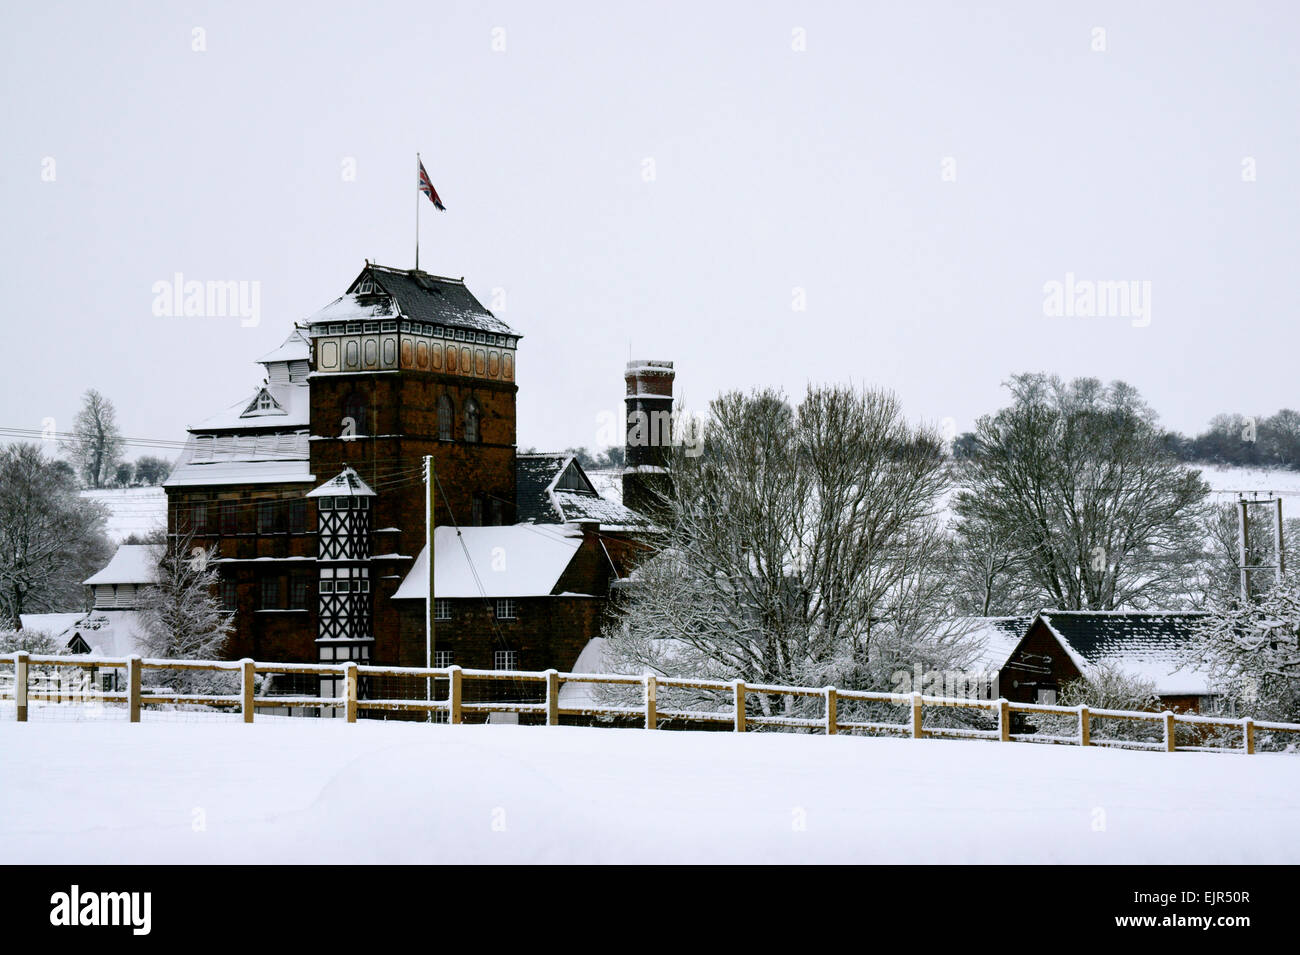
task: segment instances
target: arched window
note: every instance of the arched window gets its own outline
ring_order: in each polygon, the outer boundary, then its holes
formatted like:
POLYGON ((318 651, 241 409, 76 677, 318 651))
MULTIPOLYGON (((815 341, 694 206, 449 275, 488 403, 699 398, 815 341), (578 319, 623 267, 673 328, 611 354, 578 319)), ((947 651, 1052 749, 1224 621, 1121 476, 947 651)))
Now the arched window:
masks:
POLYGON ((480 420, 481 414, 479 406, 475 399, 471 398, 466 401, 464 414, 465 418, 464 441, 477 444, 481 439, 480 432, 480 420))
POLYGON ((451 399, 445 394, 438 399, 438 435, 440 440, 449 441, 454 439, 453 431, 454 409, 451 399))
POLYGON ((368 411, 364 396, 357 392, 350 392, 344 401, 343 412, 344 418, 351 418, 355 429, 353 433, 363 435, 369 433, 368 411))

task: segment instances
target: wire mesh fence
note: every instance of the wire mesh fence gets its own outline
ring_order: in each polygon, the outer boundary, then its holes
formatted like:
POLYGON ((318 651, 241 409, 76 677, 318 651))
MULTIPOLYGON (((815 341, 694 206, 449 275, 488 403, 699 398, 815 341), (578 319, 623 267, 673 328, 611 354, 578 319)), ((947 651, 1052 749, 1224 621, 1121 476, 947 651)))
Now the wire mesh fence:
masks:
POLYGON ((269 716, 465 723, 573 724, 702 730, 720 730, 974 739, 1118 747, 1159 751, 1252 752, 1300 752, 1300 725, 1188 714, 1106 710, 986 699, 770 685, 674 677, 438 668, 392 667, 352 663, 262 663, 251 661, 145 660, 31 655, 21 652, 0 657, 0 719, 41 722, 107 720, 151 722, 265 721, 269 716))

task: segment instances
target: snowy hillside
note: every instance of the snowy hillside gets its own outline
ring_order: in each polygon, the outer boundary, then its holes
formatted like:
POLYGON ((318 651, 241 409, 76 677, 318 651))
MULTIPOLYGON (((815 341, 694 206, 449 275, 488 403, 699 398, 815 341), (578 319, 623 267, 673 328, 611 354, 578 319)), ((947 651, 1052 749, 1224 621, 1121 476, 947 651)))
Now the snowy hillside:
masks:
POLYGON ((105 531, 112 542, 119 543, 131 534, 144 535, 166 525, 166 495, 161 487, 86 490, 81 492, 82 497, 102 504, 110 511, 105 531))
POLYGON ((1216 500, 1230 502, 1236 499, 1236 492, 1244 490, 1276 493, 1282 495, 1284 516, 1300 518, 1300 471, 1285 469, 1271 469, 1239 467, 1196 466, 1212 489, 1216 500))
POLYGON ((1282 755, 1169 754, 1017 744, 547 727, 451 726, 260 717, 254 726, 217 719, 190 723, 162 722, 179 714, 157 713, 142 723, 0 722, 0 857, 11 863, 184 863, 745 862, 949 862, 1300 863, 1300 759, 1282 755))

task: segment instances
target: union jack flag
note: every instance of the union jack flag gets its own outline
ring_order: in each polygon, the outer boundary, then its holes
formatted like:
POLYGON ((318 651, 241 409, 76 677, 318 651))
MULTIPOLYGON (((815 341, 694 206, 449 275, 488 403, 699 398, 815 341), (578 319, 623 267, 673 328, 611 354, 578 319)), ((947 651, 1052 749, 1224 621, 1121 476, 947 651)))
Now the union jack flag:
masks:
POLYGON ((422 161, 418 161, 418 187, 419 191, 427 195, 436 208, 441 211, 446 211, 444 206, 425 169, 423 166, 422 161))

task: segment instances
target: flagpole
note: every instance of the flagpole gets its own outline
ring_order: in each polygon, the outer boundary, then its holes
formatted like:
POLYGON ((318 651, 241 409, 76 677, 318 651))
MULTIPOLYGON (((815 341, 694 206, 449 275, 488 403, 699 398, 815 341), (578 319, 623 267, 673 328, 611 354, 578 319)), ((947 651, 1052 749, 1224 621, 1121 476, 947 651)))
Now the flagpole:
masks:
POLYGON ((419 171, 421 164, 420 154, 417 151, 417 167, 416 216, 415 249, 415 270, 419 271, 419 226, 420 184, 419 171))

